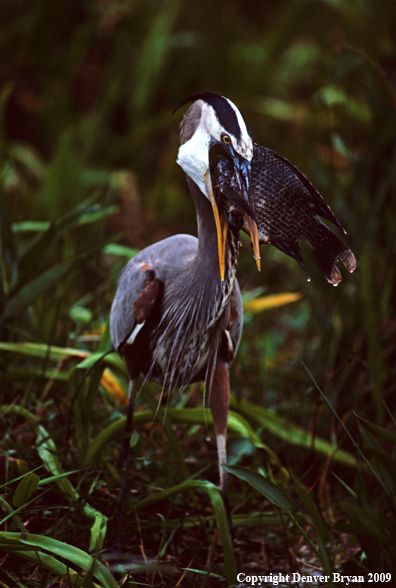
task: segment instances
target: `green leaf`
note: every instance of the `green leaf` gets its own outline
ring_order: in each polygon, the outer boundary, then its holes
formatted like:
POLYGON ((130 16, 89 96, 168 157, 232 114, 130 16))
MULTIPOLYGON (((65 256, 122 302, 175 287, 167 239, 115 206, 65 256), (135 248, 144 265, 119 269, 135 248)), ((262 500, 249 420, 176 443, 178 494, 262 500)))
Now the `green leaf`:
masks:
POLYGON ((86 573, 93 569, 93 575, 101 584, 105 588, 118 588, 118 584, 106 567, 90 555, 80 549, 63 542, 58 541, 49 537, 44 537, 32 534, 10 533, 0 533, 0 551, 13 552, 21 550, 28 551, 43 553, 48 553, 55 558, 59 557, 67 561, 72 568, 78 567, 83 569, 86 573))
POLYGON ((331 472, 334 477, 338 480, 351 496, 356 500, 357 498, 357 493, 353 490, 338 476, 333 472, 331 472))
POLYGON ((86 187, 83 181, 83 170, 81 162, 73 148, 72 141, 72 133, 67 129, 60 137, 59 145, 51 163, 47 167, 43 184, 41 191, 37 194, 36 201, 42 215, 53 220, 63 214, 75 205, 84 200, 86 187))
POLYGON ((157 400, 147 387, 142 390, 142 395, 144 400, 149 406, 156 421, 161 423, 165 434, 172 448, 176 464, 183 479, 188 477, 188 471, 178 437, 173 427, 172 420, 167 411, 160 405, 159 405, 157 400))
POLYGON ((109 354, 104 357, 102 352, 97 352, 89 354, 85 353, 86 357, 72 369, 77 370, 87 370, 93 367, 98 362, 99 362, 101 359, 104 365, 108 365, 112 367, 121 368, 124 372, 125 368, 125 364, 118 354, 114 353, 109 354))
POLYGON ((239 466, 227 466, 223 466, 226 471, 247 482, 256 489, 273 504, 278 507, 288 511, 297 509, 297 506, 284 490, 265 477, 247 468, 239 466))
MULTIPOLYGON (((95 210, 92 212, 81 215, 76 224, 81 225, 89 224, 103 220, 109 216, 116 214, 119 210, 118 206, 114 205, 105 207, 100 210, 95 210)), ((100 209, 99 205, 96 206, 100 209)))
POLYGON ((57 476, 57 484, 65 496, 67 496, 69 499, 78 498, 78 494, 67 477, 60 476, 64 473, 57 456, 57 450, 55 444, 42 425, 37 425, 36 431, 37 437, 37 451, 47 470, 52 476, 57 476))
POLYGON ((90 441, 90 435, 91 423, 94 412, 94 407, 99 387, 105 367, 104 363, 100 361, 101 355, 98 361, 92 364, 91 367, 82 374, 78 372, 74 367, 70 372, 70 380, 75 390, 75 394, 73 398, 74 409, 77 419, 76 426, 80 452, 83 454, 90 441))
MULTIPOLYGON (((79 495, 69 480, 68 480, 58 459, 56 446, 44 427, 38 423, 36 417, 29 411, 17 405, 4 405, 0 407, 0 414, 11 413, 15 413, 24 418, 33 425, 37 437, 36 444, 38 453, 43 462, 46 469, 54 478, 54 480, 64 495, 70 500, 79 501, 79 495)), ((90 550, 95 551, 102 548, 106 532, 108 518, 85 502, 83 509, 83 514, 95 522, 91 529, 90 550)))
POLYGON ((135 249, 122 245, 114 243, 110 243, 104 247, 103 254, 120 256, 129 259, 133 258, 140 250, 135 249))
MULTIPOLYGON (((81 462, 81 467, 86 467, 94 462, 105 447, 111 440, 118 437, 124 432, 125 428, 126 418, 124 417, 113 423, 101 431, 91 442, 81 462)), ((249 424, 244 418, 236 413, 230 412, 228 422, 228 431, 237 435, 243 438, 248 438, 252 445, 266 451, 273 462, 282 469, 281 463, 274 452, 268 447, 262 443, 249 424)), ((198 408, 192 408, 188 409, 167 409, 165 414, 168 419, 174 423, 188 424, 213 425, 213 418, 210 409, 198 408)), ((152 411, 139 411, 134 413, 134 425, 153 421, 163 422, 163 413, 157 413, 157 402, 154 403, 152 411)))
MULTIPOLYGON (((82 468, 87 467, 96 461, 101 453, 111 440, 117 438, 125 432, 126 421, 126 417, 123 417, 105 428, 91 441, 85 453, 82 457, 80 464, 82 468)), ((135 425, 142 420, 140 419, 142 412, 134 414, 134 425, 135 425)), ((147 415, 147 422, 151 419, 152 421, 152 411, 146 411, 147 415)))
POLYGON ((267 96, 254 99, 254 109, 265 116, 282 121, 291 121, 307 119, 309 115, 309 111, 304 103, 293 102, 267 96))
POLYGON ((91 322, 93 317, 92 312, 88 309, 82 306, 76 304, 72 306, 69 310, 69 315, 72 320, 78 323, 87 324, 91 322))
POLYGON ((296 490, 305 508, 309 514, 313 522, 318 540, 319 551, 326 574, 332 576, 332 572, 333 570, 330 556, 327 545, 331 539, 330 532, 322 516, 317 507, 311 492, 293 475, 293 482, 294 480, 296 490))
POLYGON ((43 233, 39 234, 33 238, 30 244, 19 258, 18 262, 19 278, 15 288, 19 290, 22 286, 26 284, 35 273, 41 265, 45 254, 59 236, 59 230, 56 222, 51 222, 43 233))
POLYGON ((313 437, 313 434, 296 425, 292 422, 270 410, 256 404, 242 400, 237 402, 231 397, 231 406, 249 418, 259 423, 274 435, 294 445, 301 446, 325 455, 331 455, 332 460, 355 468, 357 467, 357 461, 355 457, 346 451, 338 448, 336 444, 333 444, 318 436, 313 437))
POLYGON ((349 112, 350 115, 363 123, 368 123, 371 117, 371 111, 363 96, 356 97, 346 92, 342 87, 334 85, 329 85, 321 88, 317 94, 318 98, 327 106, 331 108, 338 107, 342 107, 349 112))
POLYGON ((171 46, 171 33, 173 25, 181 8, 181 4, 173 2, 160 4, 158 10, 153 13, 150 20, 150 27, 145 37, 145 41, 139 52, 139 60, 134 75, 134 82, 135 90, 133 98, 134 107, 137 113, 140 117, 147 108, 150 103, 157 77, 166 55, 171 46))
POLYGON ((17 277, 16 260, 16 249, 14 241, 14 237, 11 230, 7 212, 4 208, 2 203, 0 200, 0 302, 7 296, 13 285, 17 277))
POLYGON ((32 174, 37 180, 41 181, 44 176, 46 168, 45 165, 35 149, 27 144, 13 144, 10 148, 9 153, 10 157, 14 159, 24 166, 28 170, 29 174, 32 174))
POLYGON ((49 229, 51 225, 51 221, 23 221, 17 222, 12 224, 12 229, 13 233, 20 233, 39 232, 43 232, 49 229))
POLYGON ((191 489, 200 490, 207 492, 212 502, 215 514, 217 526, 222 540, 227 581, 230 586, 236 584, 236 565, 232 539, 228 521, 226 509, 219 489, 210 482, 199 480, 188 480, 184 482, 156 493, 140 501, 134 506, 135 510, 140 510, 179 493, 190 491, 191 489))
POLYGON ((385 429, 382 427, 373 423, 354 413, 357 418, 367 427, 371 429, 380 435, 380 436, 396 445, 396 433, 392 431, 385 429))
POLYGON ((77 265, 81 261, 80 257, 67 260, 62 262, 43 273, 21 289, 8 300, 4 311, 1 320, 9 320, 15 317, 22 312, 36 300, 43 292, 56 283, 77 265))
MULTIPOLYGON (((18 549, 4 542, 5 543, 0 543, 0 550, 6 552, 11 553, 13 557, 20 558, 33 563, 40 568, 52 573, 70 583, 70 585, 75 586, 78 588, 83 588, 84 580, 78 573, 70 568, 70 567, 59 561, 54 557, 45 553, 37 551, 33 551, 25 549, 21 545, 18 549)), ((25 588, 26 584, 24 585, 18 584, 21 588, 25 588)), ((93 587, 97 587, 98 585, 94 583, 93 587)), ((5 532, 4 535, 8 535, 5 532)))
POLYGON ((19 278, 14 290, 18 290, 28 282, 41 266, 46 251, 68 230, 80 222, 87 210, 91 209, 97 200, 99 195, 95 194, 81 203, 80 201, 75 208, 62 217, 50 222, 36 224, 28 223, 27 227, 32 229, 35 225, 37 230, 42 229, 44 231, 35 237, 21 256, 18 262, 19 278))
POLYGON ((34 343, 12 343, 0 342, 0 349, 9 352, 34 357, 43 358, 47 357, 52 361, 59 361, 67 359, 69 357, 87 358, 88 352, 80 350, 74 348, 64 347, 50 346, 46 344, 34 343))
POLYGON ((5 517, 0 518, 0 525, 4 525, 7 520, 11 518, 15 524, 20 530, 20 531, 25 533, 26 529, 19 517, 17 513, 21 510, 21 507, 16 509, 16 511, 12 508, 10 504, 0 495, 0 504, 7 513, 5 517))
POLYGON ((39 476, 32 472, 30 472, 22 478, 17 487, 14 493, 13 498, 13 504, 17 509, 28 501, 32 493, 35 492, 39 484, 40 478, 39 476))
MULTIPOLYGON (((247 526, 247 527, 269 525, 267 526, 282 525, 282 515, 278 512, 257 512, 251 511, 244 514, 231 514, 232 523, 234 527, 247 526)), ((202 518, 198 516, 197 517, 189 516, 191 517, 180 519, 173 519, 167 520, 167 525, 170 527, 177 527, 181 525, 187 528, 202 525, 202 518)), ((205 517, 205 521, 211 521, 214 517, 210 515, 205 517)))

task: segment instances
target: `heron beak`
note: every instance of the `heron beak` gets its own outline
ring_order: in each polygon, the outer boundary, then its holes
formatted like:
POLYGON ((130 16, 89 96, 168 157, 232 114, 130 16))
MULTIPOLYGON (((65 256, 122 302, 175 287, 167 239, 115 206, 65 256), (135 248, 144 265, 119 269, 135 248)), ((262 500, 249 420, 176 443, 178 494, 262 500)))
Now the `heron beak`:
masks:
POLYGON ((257 267, 258 271, 261 271, 261 261, 259 245, 259 240, 257 222, 253 219, 247 214, 246 215, 247 220, 252 241, 253 248, 254 254, 253 256, 256 262, 257 267))
MULTIPOLYGON (((241 190, 241 194, 244 200, 250 207, 255 214, 255 205, 251 187, 251 163, 245 160, 242 162, 234 159, 234 167, 238 177, 241 190)), ((257 221, 247 213, 246 214, 248 225, 253 247, 254 255, 258 271, 261 271, 261 262, 259 240, 257 221)))
POLYGON ((210 202, 211 202, 217 231, 218 247, 219 261, 221 281, 224 281, 225 267, 225 252, 228 223, 222 210, 218 206, 215 197, 211 177, 210 171, 208 170, 205 175, 205 180, 210 202))

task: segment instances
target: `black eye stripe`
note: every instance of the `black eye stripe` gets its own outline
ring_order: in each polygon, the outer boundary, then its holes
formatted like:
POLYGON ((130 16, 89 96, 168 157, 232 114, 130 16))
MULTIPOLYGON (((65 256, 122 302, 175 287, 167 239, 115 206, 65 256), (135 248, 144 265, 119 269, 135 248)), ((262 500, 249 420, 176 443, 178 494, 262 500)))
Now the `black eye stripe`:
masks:
MULTIPOLYGON (((175 111, 184 104, 200 99, 202 99, 213 107, 220 124, 228 133, 234 136, 238 142, 242 137, 241 129, 235 111, 228 101, 228 100, 223 97, 213 93, 207 92, 202 93, 193 95, 180 101, 176 106, 173 112, 175 111)), ((246 122, 241 112, 241 115, 246 125, 248 134, 251 135, 250 130, 246 123, 246 122)))
POLYGON ((226 99, 221 97, 217 97, 211 102, 209 102, 213 107, 218 118, 221 126, 225 129, 231 134, 239 141, 242 135, 241 130, 236 114, 234 110, 226 99))

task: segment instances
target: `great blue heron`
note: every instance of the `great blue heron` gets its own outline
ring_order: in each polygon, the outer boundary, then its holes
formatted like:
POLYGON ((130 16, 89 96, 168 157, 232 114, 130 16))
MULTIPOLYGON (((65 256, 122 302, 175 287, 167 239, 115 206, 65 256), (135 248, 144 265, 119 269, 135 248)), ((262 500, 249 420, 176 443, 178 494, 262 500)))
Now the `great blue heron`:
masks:
MULTIPOLYGON (((342 278, 337 263, 340 259, 351 273, 356 268, 356 260, 351 250, 325 225, 318 219, 318 215, 334 223, 345 232, 322 197, 302 173, 286 159, 271 150, 253 143, 249 128, 236 106, 226 98, 204 92, 182 100, 178 106, 193 101, 181 124, 180 145, 177 161, 186 173, 188 185, 196 207, 199 239, 186 235, 170 237, 143 250, 126 265, 120 278, 110 317, 112 346, 125 358, 130 380, 126 433, 131 434, 137 377, 141 374, 162 384, 163 388, 179 387, 204 379, 216 435, 221 489, 227 503, 226 474, 222 467, 226 460, 226 435, 230 390, 228 365, 235 355, 242 332, 242 306, 240 290, 236 278, 240 228, 250 234, 257 264, 260 270, 259 243, 270 243, 297 260, 304 267, 299 243, 302 239, 309 244, 327 280, 336 286, 342 278)), ((116 542, 119 538, 121 508, 117 518, 116 542)), ((126 471, 121 501, 122 506, 128 475, 126 471)), ((123 453, 127 453, 127 437, 123 453)))
MULTIPOLYGON (((212 182, 210 153, 217 150, 231 164, 239 189, 231 197, 246 213, 257 265, 260 270, 259 244, 251 186, 251 162, 253 154, 253 144, 249 128, 237 107, 229 99, 210 93, 201 93, 183 100, 178 106, 192 101, 181 125, 180 146, 177 162, 184 170, 197 213, 198 239, 189 235, 177 235, 154 244, 143 250, 128 263, 122 272, 111 310, 110 327, 112 346, 125 359, 130 381, 126 433, 131 435, 137 378, 141 374, 160 383, 165 388, 181 387, 195 381, 204 380, 207 398, 212 412, 217 444, 221 491, 226 498, 226 473, 221 467, 226 461, 226 435, 230 390, 228 365, 235 355, 242 332, 242 302, 236 275, 238 259, 240 225, 218 205, 212 182)), ((119 512, 115 541, 119 540, 121 514, 119 512)))

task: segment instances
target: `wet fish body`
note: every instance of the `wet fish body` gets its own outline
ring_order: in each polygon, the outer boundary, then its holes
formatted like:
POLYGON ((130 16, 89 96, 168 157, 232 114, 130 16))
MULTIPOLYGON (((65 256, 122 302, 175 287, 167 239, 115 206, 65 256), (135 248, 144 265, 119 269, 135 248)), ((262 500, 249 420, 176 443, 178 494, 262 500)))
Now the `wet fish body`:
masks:
MULTIPOLYGON (((318 216, 330 221, 346 233, 320 194, 303 174, 289 161, 270 149, 254 144, 252 167, 252 186, 260 243, 271 244, 297 260, 305 269, 300 248, 300 241, 305 241, 312 249, 315 258, 328 282, 336 286, 342 279, 341 272, 336 265, 340 260, 351 273, 356 267, 356 260, 354 255, 341 239, 320 220, 318 216)), ((234 172, 232 163, 217 154, 212 165, 212 170, 216 192, 222 207, 226 210, 232 225, 243 230, 249 234, 245 213, 237 206, 240 191, 238 178, 234 172)))

